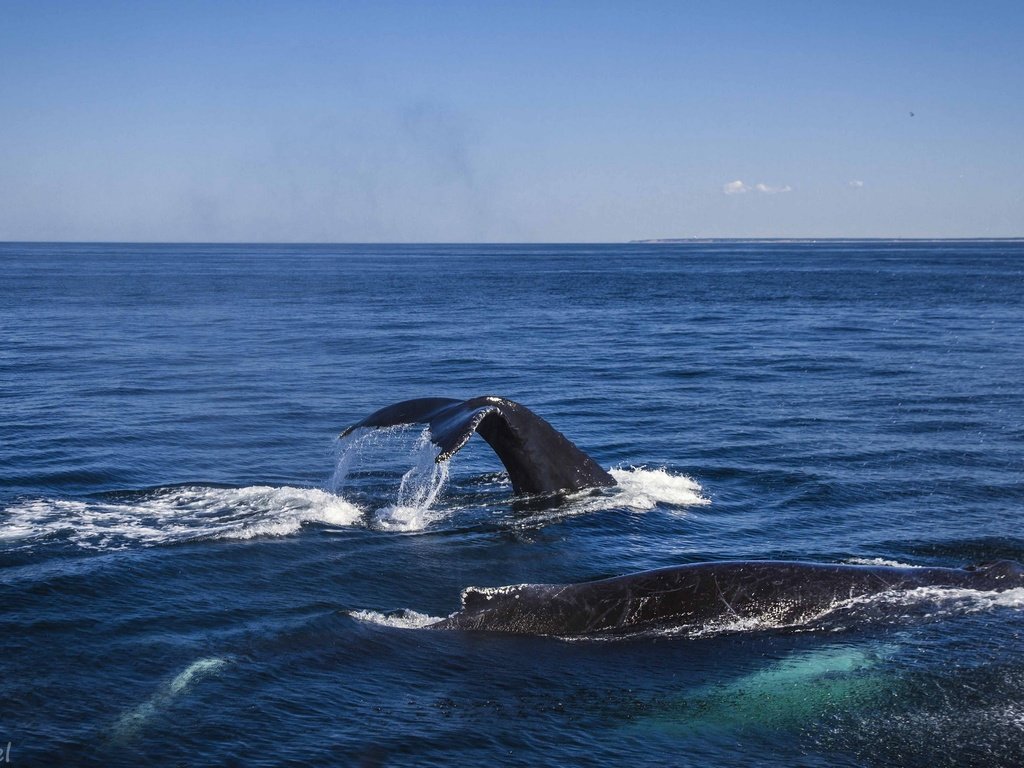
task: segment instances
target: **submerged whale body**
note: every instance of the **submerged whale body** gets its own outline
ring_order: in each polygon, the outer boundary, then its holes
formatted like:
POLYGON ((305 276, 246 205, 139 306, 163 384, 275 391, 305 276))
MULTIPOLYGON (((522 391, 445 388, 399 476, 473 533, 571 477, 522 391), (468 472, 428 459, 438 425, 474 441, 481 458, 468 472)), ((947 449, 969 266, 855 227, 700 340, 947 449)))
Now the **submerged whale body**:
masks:
POLYGON ((646 630, 699 628, 735 620, 768 620, 772 626, 783 626, 813 619, 844 601, 891 591, 930 587, 960 588, 985 591, 1002 591, 1024 586, 1024 566, 1009 560, 962 568, 922 568, 769 561, 740 561, 690 564, 577 584, 529 584, 492 588, 467 588, 462 595, 462 609, 429 627, 437 629, 483 630, 568 637, 575 636, 629 634, 646 630))
POLYGON ((500 397, 484 396, 463 401, 447 398, 423 398, 400 402, 377 411, 344 431, 342 437, 359 428, 383 428, 400 425, 423 424, 428 426, 431 440, 441 449, 436 461, 440 462, 448 459, 461 449, 475 432, 479 433, 495 452, 507 471, 516 494, 547 494, 616 485, 615 479, 591 458, 543 419, 521 404, 500 397))

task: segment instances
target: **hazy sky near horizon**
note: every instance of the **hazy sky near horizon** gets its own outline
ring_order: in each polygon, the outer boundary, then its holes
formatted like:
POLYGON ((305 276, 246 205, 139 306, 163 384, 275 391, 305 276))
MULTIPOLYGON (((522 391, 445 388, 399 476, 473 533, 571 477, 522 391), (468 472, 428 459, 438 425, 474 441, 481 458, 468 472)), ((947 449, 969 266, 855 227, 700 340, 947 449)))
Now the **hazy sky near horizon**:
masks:
POLYGON ((396 242, 528 241, 610 241, 665 237, 999 237, 1024 235, 1024 6, 1019 2, 706 3, 651 2, 61 2, 0 0, 0 240, 396 242))

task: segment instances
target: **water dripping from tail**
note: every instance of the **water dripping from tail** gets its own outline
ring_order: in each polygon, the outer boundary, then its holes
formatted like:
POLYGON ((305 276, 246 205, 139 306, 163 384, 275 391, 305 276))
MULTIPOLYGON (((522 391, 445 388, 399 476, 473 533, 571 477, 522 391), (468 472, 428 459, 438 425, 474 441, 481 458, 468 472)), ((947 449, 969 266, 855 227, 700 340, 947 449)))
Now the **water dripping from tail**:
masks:
POLYGON ((375 514, 375 523, 384 530, 408 531, 420 530, 443 516, 443 511, 431 509, 447 484, 449 473, 449 461, 436 462, 437 448, 430 440, 429 434, 425 429, 413 450, 414 464, 402 477, 395 503, 379 509, 375 514))
POLYGON ((331 477, 326 484, 326 490, 332 493, 338 494, 346 484, 354 467, 358 465, 363 454, 366 450, 375 446, 387 435, 367 430, 360 430, 349 435, 337 439, 335 467, 331 477))
POLYGON ((434 507, 444 492, 449 476, 449 461, 437 462, 438 447, 431 441, 429 431, 425 429, 416 434, 415 442, 410 444, 409 439, 413 434, 406 426, 386 429, 361 430, 340 439, 338 456, 334 472, 327 486, 334 493, 340 493, 344 487, 350 485, 366 487, 366 478, 360 476, 359 468, 366 463, 386 467, 390 470, 404 469, 397 491, 392 488, 383 491, 383 499, 378 495, 382 489, 374 489, 370 491, 376 500, 362 506, 376 509, 367 516, 370 527, 391 531, 418 531, 445 517, 446 510, 434 507))

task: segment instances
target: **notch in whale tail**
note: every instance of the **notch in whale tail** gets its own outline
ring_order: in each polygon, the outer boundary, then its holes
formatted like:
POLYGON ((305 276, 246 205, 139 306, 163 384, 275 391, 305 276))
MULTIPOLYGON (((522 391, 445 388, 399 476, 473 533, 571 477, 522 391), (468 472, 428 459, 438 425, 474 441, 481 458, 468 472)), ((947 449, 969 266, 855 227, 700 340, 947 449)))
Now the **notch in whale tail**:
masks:
POLYGON ((507 471, 516 494, 547 494, 616 485, 615 480, 590 457, 544 420, 524 406, 504 398, 485 396, 463 401, 447 398, 424 398, 405 401, 383 408, 345 430, 343 437, 358 428, 380 428, 399 425, 424 424, 428 426, 431 440, 441 449, 436 461, 446 461, 463 447, 474 432, 478 432, 495 452, 507 471))

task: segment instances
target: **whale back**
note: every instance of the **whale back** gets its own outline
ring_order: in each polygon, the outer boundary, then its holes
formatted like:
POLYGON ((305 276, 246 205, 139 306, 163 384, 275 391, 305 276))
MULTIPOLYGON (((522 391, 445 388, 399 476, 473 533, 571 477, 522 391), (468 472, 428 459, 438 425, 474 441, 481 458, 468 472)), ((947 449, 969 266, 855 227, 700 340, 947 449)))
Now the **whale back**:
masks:
POLYGON ((359 428, 380 428, 410 424, 426 424, 431 439, 440 449, 437 461, 447 460, 461 449, 476 431, 495 452, 507 471, 516 494, 548 494, 615 485, 615 480, 589 456, 543 419, 521 404, 499 397, 485 396, 463 401, 447 398, 424 398, 400 402, 377 411, 344 431, 342 437, 359 428))
POLYGON ((967 567, 967 571, 975 573, 989 580, 995 585, 1005 588, 1024 586, 1024 565, 1013 560, 996 560, 982 563, 967 567))
POLYGON ((467 587, 461 594, 462 610, 432 626, 439 628, 497 631, 526 634, 553 634, 576 635, 585 634, 594 628, 594 617, 587 606, 581 605, 574 585, 552 584, 522 584, 497 587, 467 587))
POLYGON ((865 565, 787 561, 726 561, 688 564, 585 582, 566 584, 524 584, 495 587, 468 587, 463 591, 461 610, 431 626, 441 629, 481 630, 562 636, 625 634, 637 631, 694 629, 728 625, 777 627, 798 624, 821 616, 855 598, 932 586, 1000 592, 1024 586, 1024 566, 1014 561, 1000 561, 962 568, 865 565))

